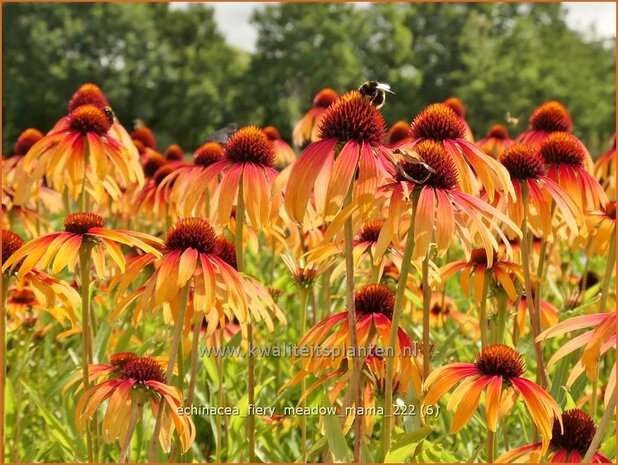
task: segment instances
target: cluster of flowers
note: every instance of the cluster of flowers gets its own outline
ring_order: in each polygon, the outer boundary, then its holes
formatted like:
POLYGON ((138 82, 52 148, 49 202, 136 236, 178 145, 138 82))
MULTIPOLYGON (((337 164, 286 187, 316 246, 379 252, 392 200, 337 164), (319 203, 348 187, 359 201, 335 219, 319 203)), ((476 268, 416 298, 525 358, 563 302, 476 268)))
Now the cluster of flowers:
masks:
MULTIPOLYGON (((178 414, 178 408, 193 402, 199 368, 198 343, 221 345, 238 333, 244 345, 253 345, 261 323, 270 331, 289 322, 298 330, 300 346, 351 347, 367 351, 339 351, 340 357, 299 357, 297 372, 281 389, 301 383, 301 405, 317 388, 325 388, 332 404, 367 408, 383 401, 382 454, 388 453, 394 426, 393 397, 411 399, 420 406, 438 403, 458 382, 447 402, 453 433, 469 423, 484 394, 488 461, 495 461, 495 433, 520 396, 542 440, 504 453, 497 461, 549 458, 554 461, 582 461, 595 437, 596 389, 588 414, 579 408, 563 412, 549 392, 548 372, 557 361, 583 347, 583 355, 573 368, 567 388, 583 373, 598 384, 599 363, 604 354, 615 349, 615 313, 607 310, 615 255, 615 144, 595 162, 574 132, 568 109, 556 101, 544 103, 531 114, 529 128, 512 140, 504 126, 493 125, 486 137, 475 142, 461 103, 456 97, 428 106, 410 122, 398 121, 389 131, 379 109, 358 90, 339 95, 333 89, 323 89, 293 132, 294 145, 305 148, 298 157, 276 128, 242 127, 223 143, 207 140, 188 161, 177 143, 159 153, 154 133, 141 123, 130 134, 119 122, 100 88, 86 83, 72 96, 67 113, 47 135, 30 128, 21 134, 10 157, 3 157, 3 213, 2 248, 3 296, 11 329, 37 325, 37 315, 46 311, 68 328, 61 337, 82 337, 82 371, 66 389, 84 390, 76 409, 77 423, 85 431, 90 462, 99 436, 107 443, 120 442, 120 461, 127 459, 134 430, 148 402, 155 420, 149 459, 157 457, 157 440, 164 452, 184 453, 192 447, 197 432, 190 416, 178 414), (95 359, 92 345, 100 318, 116 320, 130 310, 129 324, 140 326, 160 310, 173 330, 166 357, 124 352, 112 354, 108 364, 95 359), (594 312, 566 319, 545 299, 548 282, 573 278, 563 262, 563 249, 608 257, 594 312), (478 353, 475 360, 432 367, 432 328, 439 331, 451 317, 478 353), (283 312, 276 303, 277 291, 272 287, 278 263, 285 263, 298 288, 298 306, 283 312), (472 292, 476 304, 463 314, 444 292, 445 281, 459 271, 463 293, 472 292), (249 274, 244 260, 270 248, 272 260, 268 287, 249 274), (546 339, 588 327, 593 329, 570 340, 546 362, 542 346, 546 339), (523 339, 535 347, 536 383, 528 379, 525 360, 516 349, 523 339), (332 314, 332 292, 345 274, 345 311, 332 314), (99 426, 95 412, 107 400, 107 410, 99 426), (54 217, 64 217, 63 232, 54 232, 54 217), (189 358, 189 386, 184 385, 184 358, 189 358), (423 334, 417 351, 409 330, 423 334), (75 275, 72 283, 59 279, 62 273, 75 275), (314 293, 321 279, 319 306, 314 293), (29 236, 26 243, 13 230, 29 236)), ((376 416, 350 414, 343 422, 344 431, 353 430, 355 458, 360 459, 361 443, 373 440, 376 416)), ((586 289, 601 280, 588 273, 576 281, 580 291, 563 305, 578 308, 586 289)), ((604 393, 604 404, 612 411, 615 404, 615 365, 604 393)), ((249 460, 255 459, 255 416, 247 415, 249 460)), ((248 358, 248 403, 255 401, 255 360, 248 358)), ((307 438, 306 419, 300 419, 304 444, 307 438)), ((596 448, 592 461, 608 461, 596 448)), ((225 433, 219 424, 217 454, 225 433)), ((308 460, 305 443, 300 460, 308 460)), ((50 328, 38 328, 41 338, 50 328)))

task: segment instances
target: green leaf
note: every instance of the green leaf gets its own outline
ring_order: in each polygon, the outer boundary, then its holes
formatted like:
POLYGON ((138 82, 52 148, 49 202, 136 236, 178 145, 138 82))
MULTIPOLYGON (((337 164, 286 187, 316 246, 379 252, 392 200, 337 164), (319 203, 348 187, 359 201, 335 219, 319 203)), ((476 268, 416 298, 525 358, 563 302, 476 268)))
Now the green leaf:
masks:
POLYGON ((566 404, 564 405, 563 410, 567 410, 571 409, 576 408, 576 404, 573 398, 566 387, 563 386, 562 389, 566 398, 566 404))
POLYGON ((395 443, 385 457, 385 463, 399 463, 403 462, 411 456, 415 452, 417 445, 433 432, 433 428, 429 426, 424 426, 413 432, 400 435, 396 438, 395 443))
POLYGON ((23 386, 36 406, 40 414, 50 429, 49 428, 50 435, 54 437, 59 442, 62 447, 68 451, 72 451, 74 448, 74 439, 72 439, 65 433, 65 428, 47 408, 31 387, 23 381, 22 382, 23 386))
POLYGON ((105 318, 97 329, 97 333, 92 345, 93 353, 96 357, 95 362, 101 362, 104 358, 107 346, 107 343, 111 334, 112 326, 105 318))
MULTIPOLYGON (((323 415, 326 437, 332 457, 334 462, 350 462, 350 452, 337 415, 323 415)), ((325 392, 323 398, 323 406, 327 409, 333 408, 325 392)))

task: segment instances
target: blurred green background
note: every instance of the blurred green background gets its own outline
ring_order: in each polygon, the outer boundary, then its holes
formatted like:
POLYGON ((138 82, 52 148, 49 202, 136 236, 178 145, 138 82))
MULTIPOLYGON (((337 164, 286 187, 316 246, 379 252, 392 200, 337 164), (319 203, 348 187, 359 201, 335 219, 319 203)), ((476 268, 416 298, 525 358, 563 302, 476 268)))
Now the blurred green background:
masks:
POLYGON ((3 153, 10 153, 17 135, 28 126, 47 131, 64 114, 70 97, 80 84, 93 81, 103 88, 120 120, 131 130, 134 118, 140 118, 157 133, 160 151, 173 141, 192 151, 208 134, 230 122, 277 125, 288 140, 294 123, 309 107, 314 94, 327 85, 341 92, 356 87, 367 78, 389 82, 397 95, 390 96, 383 110, 389 125, 398 119, 411 120, 425 105, 454 95, 462 99, 467 109, 467 118, 479 139, 493 122, 505 123, 507 112, 521 121, 511 129, 512 136, 526 128, 529 113, 541 102, 555 98, 565 103, 574 116, 575 133, 585 141, 595 157, 605 150, 615 129, 615 40, 587 39, 567 26, 563 4, 412 3, 358 5, 350 4, 270 4, 256 11, 251 19, 258 32, 255 54, 229 46, 217 25, 210 4, 193 4, 170 8, 170 4, 3 4, 3 153))

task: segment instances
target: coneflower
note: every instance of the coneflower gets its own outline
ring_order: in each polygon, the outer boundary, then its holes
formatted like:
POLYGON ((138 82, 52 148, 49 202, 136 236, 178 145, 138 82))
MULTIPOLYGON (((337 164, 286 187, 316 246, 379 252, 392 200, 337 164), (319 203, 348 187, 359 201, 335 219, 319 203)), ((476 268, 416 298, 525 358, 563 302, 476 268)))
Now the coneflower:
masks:
POLYGON ((554 132, 571 132, 573 128, 573 122, 570 114, 566 107, 560 102, 552 100, 542 104, 534 110, 529 119, 529 127, 515 139, 516 142, 525 144, 534 148, 538 148, 543 140, 550 134, 554 132))
POLYGON ((446 106, 453 110, 462 121, 465 129, 464 138, 470 142, 474 142, 474 137, 470 127, 466 119, 466 111, 465 107, 463 103, 459 98, 455 97, 451 97, 441 102, 446 106))
POLYGON ((488 435, 488 464, 494 461, 495 435, 497 429, 503 395, 513 395, 513 391, 521 395, 534 423, 538 428, 542 438, 540 447, 543 453, 549 448, 555 418, 561 423, 560 409, 555 401, 543 388, 523 377, 526 370, 525 362, 522 356, 514 349, 505 345, 496 344, 486 347, 478 354, 474 363, 457 363, 438 368, 430 374, 425 383, 427 392, 423 401, 424 405, 434 404, 457 383, 462 382, 451 395, 446 408, 455 412, 451 426, 451 431, 456 432, 471 419, 480 401, 482 391, 486 389, 485 396, 485 404, 488 435))
POLYGON ((503 125, 495 124, 489 130, 485 138, 477 141, 476 144, 486 153, 494 158, 499 159, 505 149, 513 143, 513 141, 510 137, 507 129, 503 125))
POLYGON ((294 128, 293 133, 293 142, 296 147, 300 147, 309 142, 314 142, 319 139, 318 128, 324 113, 328 107, 337 100, 339 96, 337 92, 330 88, 325 88, 316 94, 312 103, 312 107, 299 121, 294 128))
POLYGON ((486 190, 492 200, 495 191, 504 191, 512 193, 513 189, 508 173, 500 163, 482 151, 473 143, 466 139, 465 125, 459 116, 450 108, 443 104, 431 104, 416 116, 411 125, 409 137, 398 145, 399 149, 414 151, 416 144, 428 139, 442 144, 459 174, 459 183, 463 191, 472 194, 479 194, 481 187, 486 190))
MULTIPOLYGON (((591 417, 580 409, 571 409, 562 413, 561 417, 562 421, 554 420, 552 436, 546 458, 552 463, 581 463, 591 445, 597 429, 595 424, 591 417)), ((518 447, 504 454, 496 459, 496 463, 508 463, 539 462, 544 455, 541 442, 518 447)), ((595 448, 593 452, 591 463, 610 463, 612 462, 595 448)))
MULTIPOLYGON (((359 207, 361 217, 368 215, 380 182, 384 177, 390 164, 390 152, 383 144, 385 132, 385 122, 379 110, 358 91, 349 91, 334 102, 323 115, 319 128, 320 140, 309 145, 291 167, 285 191, 285 207, 290 217, 299 224, 304 222, 310 196, 313 190, 317 213, 327 221, 331 221, 343 209, 350 207, 353 203, 359 207)), ((350 215, 344 223, 348 323, 351 331, 351 343, 353 347, 359 347, 354 324, 354 306, 353 222, 350 215)), ((352 365, 351 386, 355 393, 355 404, 359 406, 362 394, 360 381, 361 369, 361 359, 355 358, 352 365)), ((355 461, 360 461, 361 418, 355 417, 355 461)))

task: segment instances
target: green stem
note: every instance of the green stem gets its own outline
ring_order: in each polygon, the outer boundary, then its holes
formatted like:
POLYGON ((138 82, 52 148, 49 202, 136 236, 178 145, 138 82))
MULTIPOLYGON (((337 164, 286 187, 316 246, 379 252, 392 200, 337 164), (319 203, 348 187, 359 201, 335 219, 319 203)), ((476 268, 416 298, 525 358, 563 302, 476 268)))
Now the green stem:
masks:
MULTIPOLYGON (((308 300, 308 295, 309 289, 301 287, 299 289, 301 305, 300 306, 300 338, 304 337, 306 330, 306 322, 307 316, 306 316, 308 300)), ((301 463, 306 463, 307 459, 307 420, 305 415, 300 415, 301 429, 301 463)), ((304 377, 301 382, 301 396, 303 399, 300 406, 304 409, 306 405, 306 400, 304 397, 306 390, 306 380, 304 377)))
POLYGON ((600 308, 600 312, 604 314, 607 303, 609 287, 613 271, 616 258, 616 230, 614 229, 610 238, 607 262, 601 290, 600 308))
MULTIPOLYGON (((223 382, 224 376, 223 364, 224 358, 221 350, 217 361, 218 379, 218 404, 219 408, 223 408, 225 399, 223 382)), ((221 463, 222 441, 224 426, 224 421, 217 421, 217 439, 215 453, 215 462, 221 463)), ((220 340, 219 344, 221 349, 223 348, 225 327, 221 326, 219 330, 220 340)))
MULTIPOLYGON (((355 409, 360 407, 362 394, 361 389, 361 373, 363 360, 361 356, 359 347, 356 324, 354 264, 353 257, 353 241, 354 237, 353 224, 353 220, 351 216, 347 218, 344 227, 344 238, 345 254, 346 276, 346 293, 347 315, 348 326, 350 334, 350 345, 349 349, 353 354, 351 375, 347 393, 343 404, 345 413, 351 402, 354 404, 355 409)), ((354 462, 360 462, 361 450, 362 418, 359 414, 354 416, 354 462)), ((343 208, 346 208, 352 201, 354 182, 352 182, 346 196, 343 208)), ((344 417, 341 421, 345 421, 344 417)))
POLYGON ((493 463, 495 459, 495 439, 496 433, 488 430, 487 435, 487 463, 493 463))
POLYGON ((504 344, 504 342, 506 331, 506 323, 508 316, 508 303, 509 299, 507 294, 503 292, 500 292, 497 297, 497 317, 498 315, 497 325, 496 325, 493 339, 493 343, 498 344, 504 344))
MULTIPOLYGON (((548 252, 547 247, 548 243, 544 235, 541 240, 539 252, 539 260, 537 270, 538 281, 535 290, 535 300, 534 298, 536 323, 540 331, 541 325, 541 305, 543 290, 543 284, 548 262, 547 260, 548 252)), ((550 211, 550 224, 552 222, 556 207, 556 203, 552 199, 552 203, 550 211)))
POLYGON ((534 300, 532 294, 532 290, 530 268, 530 244, 528 226, 528 200, 529 194, 527 184, 521 183, 522 191, 523 215, 522 232, 522 259, 526 296, 526 302, 531 322, 534 343, 537 363, 537 382, 544 388, 548 385, 545 369, 542 351, 540 343, 536 340, 540 332, 540 328, 537 324, 538 320, 535 315, 534 300))
POLYGON ((321 287, 320 291, 321 303, 320 307, 323 314, 322 317, 326 317, 330 315, 331 292, 331 288, 330 281, 334 267, 331 264, 324 272, 321 277, 321 287))
POLYGON ((594 454, 597 450, 604 436, 612 418, 616 416, 616 391, 614 390, 598 427, 591 443, 585 455, 582 460, 582 463, 590 463, 594 454))
POLYGON ((86 177, 89 161, 89 151, 90 153, 89 145, 85 136, 83 141, 85 149, 84 164, 85 164, 84 169, 84 176, 81 194, 80 203, 80 207, 82 212, 86 212, 88 209, 88 195, 86 187, 86 177))
POLYGON ((141 395, 138 394, 133 400, 131 408, 131 415, 129 425, 127 429, 120 455, 119 459, 119 463, 124 463, 126 460, 134 430, 141 415, 143 405, 142 402, 141 395))
POLYGON ((63 195, 64 208, 65 212, 64 215, 65 217, 71 214, 71 201, 69 192, 68 188, 65 188, 63 195))
POLYGON ((490 277, 488 272, 484 270, 484 278, 481 301, 480 304, 480 319, 481 341, 481 347, 484 348, 488 345, 488 324, 487 309, 487 305, 489 286, 490 277))
POLYGON ((382 439, 382 458, 383 460, 390 448, 393 419, 393 375, 395 348, 397 343, 398 329, 405 297, 405 293, 414 247, 414 236, 415 234, 414 225, 418 195, 414 195, 412 202, 411 213, 411 220, 405 246, 396 294, 396 298, 391 323, 391 327, 386 362, 384 413, 382 439))
MULTIPOLYGON (((90 280, 90 264, 92 244, 85 240, 79 250, 79 254, 81 277, 82 322, 82 366, 83 386, 84 392, 88 390, 89 386, 89 373, 88 366, 91 348, 90 337, 91 332, 90 327, 90 294, 89 290, 90 280)), ((88 461, 93 463, 93 440, 91 432, 91 422, 88 420, 86 431, 87 451, 88 461)))
POLYGON ((429 250, 424 259, 422 265, 423 311, 423 332, 422 336, 423 358, 423 380, 426 380, 429 375, 430 369, 430 341, 429 343, 430 335, 430 314, 431 290, 429 284, 429 250))
POLYGON ((2 463, 4 463, 4 444, 6 444, 5 439, 5 395, 6 373, 6 339, 6 302, 8 290, 10 282, 10 277, 8 274, 2 273, 1 279, 2 283, 2 289, 0 317, 0 346, 2 350, 2 356, 0 356, 0 411, 2 415, 0 419, 0 439, 3 445, 0 451, 0 458, 2 463))
POLYGON ((192 404, 197 378, 198 353, 199 343, 199 334, 201 329, 202 315, 200 312, 198 317, 193 319, 194 328, 193 329, 190 368, 190 378, 188 394, 185 406, 189 406, 192 404))
POLYGON ((596 366, 594 376, 592 380, 592 385, 591 406, 590 415, 593 420, 596 418, 597 407, 598 403, 598 394, 599 390, 598 387, 599 369, 600 361, 596 366))
MULTIPOLYGON (((166 384, 170 385, 173 376, 174 366, 177 356, 183 329, 187 303, 189 290, 189 283, 181 289, 179 306, 174 328, 174 331, 166 373, 166 384)), ((148 462, 155 462, 157 451, 157 443, 162 424, 163 413, 166 406, 161 402, 157 416, 149 453, 148 458, 148 462)))
MULTIPOLYGON (((245 272, 244 259, 243 240, 244 218, 245 214, 243 184, 243 176, 241 175, 239 182, 239 186, 237 195, 235 243, 237 262, 237 268, 240 273, 245 272)), ((247 417, 248 462, 252 463, 255 462, 255 414, 249 413, 247 417)), ((249 354, 248 359, 248 405, 253 406, 255 402, 255 358, 249 354)), ((247 342, 250 351, 254 343, 253 330, 253 325, 250 317, 247 323, 247 342)))

